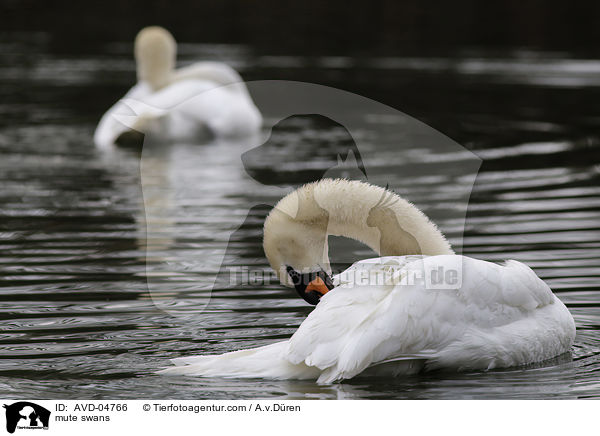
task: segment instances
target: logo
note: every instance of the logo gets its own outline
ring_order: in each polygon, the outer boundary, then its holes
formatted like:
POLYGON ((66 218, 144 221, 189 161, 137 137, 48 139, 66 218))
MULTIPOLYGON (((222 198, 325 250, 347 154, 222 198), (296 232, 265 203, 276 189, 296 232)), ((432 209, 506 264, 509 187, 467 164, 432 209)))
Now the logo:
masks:
POLYGON ((6 428, 9 433, 14 433, 16 429, 48 429, 50 416, 51 412, 45 408, 34 403, 22 401, 3 406, 6 410, 6 428))

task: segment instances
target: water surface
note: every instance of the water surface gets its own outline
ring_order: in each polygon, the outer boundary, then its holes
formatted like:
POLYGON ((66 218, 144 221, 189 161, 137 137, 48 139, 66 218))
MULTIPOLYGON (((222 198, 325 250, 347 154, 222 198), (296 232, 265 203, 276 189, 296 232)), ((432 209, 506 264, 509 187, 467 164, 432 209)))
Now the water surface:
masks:
MULTIPOLYGON (((206 290, 211 289, 223 264, 269 270, 261 247, 262 223, 269 207, 303 179, 337 166, 337 150, 349 148, 347 132, 335 123, 315 117, 298 117, 279 124, 272 132, 265 159, 240 159, 251 143, 176 144, 145 160, 145 192, 142 196, 139 153, 127 149, 104 154, 93 147, 91 134, 100 115, 135 79, 129 44, 105 46, 102 52, 87 56, 50 53, 42 37, 0 43, 0 329, 0 397, 59 399, 142 398, 215 399, 268 398, 306 399, 313 398, 440 399, 479 398, 598 398, 600 366, 600 130, 600 62, 559 53, 507 53, 502 55, 471 52, 452 58, 381 58, 263 56, 241 46, 182 45, 183 61, 206 58, 228 61, 249 80, 270 79, 300 80, 333 86, 386 103, 431 125, 478 155, 483 161, 468 207, 464 239, 461 220, 453 212, 461 194, 460 153, 432 154, 424 165, 444 165, 447 177, 413 169, 414 160, 428 154, 426 144, 402 156, 393 145, 401 138, 378 136, 377 122, 363 132, 376 153, 364 152, 366 169, 424 208, 464 254, 491 261, 513 258, 529 264, 568 306, 575 318, 578 332, 572 354, 533 367, 469 373, 433 373, 390 380, 356 380, 324 387, 305 381, 236 380, 158 377, 152 373, 170 358, 192 354, 218 353, 262 345, 288 338, 312 309, 276 282, 244 289, 217 285, 208 310, 196 315, 206 290), (165 290, 166 294, 149 293, 147 280, 165 290), (178 316, 158 308, 155 299, 177 312, 178 316), (178 264, 178 275, 165 273, 169 264, 178 264)), ((369 255, 364 247, 334 240, 332 251, 343 263, 369 255)), ((349 176, 363 177, 356 167, 349 176)))

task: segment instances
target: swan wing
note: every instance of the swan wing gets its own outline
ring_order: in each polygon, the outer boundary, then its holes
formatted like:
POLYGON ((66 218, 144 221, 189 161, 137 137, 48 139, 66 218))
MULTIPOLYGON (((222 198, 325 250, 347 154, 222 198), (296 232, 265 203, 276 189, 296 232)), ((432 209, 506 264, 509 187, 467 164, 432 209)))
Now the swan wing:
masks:
POLYGON ((322 369, 319 382, 330 382, 355 376, 371 366, 391 360, 424 359, 426 367, 487 368, 543 360, 569 350, 574 336, 574 325, 571 315, 545 284, 525 265, 513 261, 502 266, 461 256, 431 256, 408 262, 395 275, 396 279, 413 277, 414 281, 388 281, 381 285, 357 284, 339 287, 326 294, 289 341, 286 357, 292 363, 302 363, 322 369), (441 286, 431 279, 432 274, 446 273, 450 271, 458 271, 458 281, 441 286))
POLYGON ((189 80, 197 80, 213 82, 218 85, 226 85, 234 83, 243 83, 243 80, 239 74, 232 68, 228 65, 223 63, 210 61, 205 61, 203 62, 199 62, 177 69, 174 73, 172 82, 174 82, 189 80))
POLYGON ((207 80, 188 79, 177 81, 155 93, 144 83, 140 83, 133 88, 103 116, 93 138, 97 146, 103 148, 111 146, 121 134, 131 129, 151 135, 160 140, 192 139, 206 136, 208 131, 217 136, 237 136, 257 131, 262 123, 262 116, 249 97, 233 92, 232 85, 223 86, 207 80))
POLYGON ((128 91, 123 98, 113 105, 102 117, 94 133, 94 142, 98 148, 108 148, 112 146, 117 138, 123 133, 130 129, 130 124, 137 114, 124 100, 142 101, 152 94, 152 90, 148 84, 143 82, 139 82, 128 91))
POLYGON ((192 137, 199 126, 205 127, 215 135, 220 137, 244 135, 258 131, 262 123, 262 116, 252 101, 249 95, 236 92, 236 85, 223 85, 211 81, 195 79, 189 79, 176 82, 148 98, 147 103, 162 108, 169 108, 169 113, 172 135, 182 132, 190 132, 192 137))

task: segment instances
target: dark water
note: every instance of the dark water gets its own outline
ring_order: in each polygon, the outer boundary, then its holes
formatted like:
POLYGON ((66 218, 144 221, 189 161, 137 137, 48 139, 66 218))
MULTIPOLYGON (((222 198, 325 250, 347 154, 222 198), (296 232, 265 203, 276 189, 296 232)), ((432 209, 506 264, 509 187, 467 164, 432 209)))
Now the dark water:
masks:
MULTIPOLYGON (((129 44, 106 46, 95 56, 49 54, 43 33, 0 45, 0 396, 26 398, 174 398, 185 399, 294 398, 456 399, 461 398, 600 398, 600 85, 600 61, 572 58, 566 53, 513 52, 498 54, 466 52, 454 58, 334 57, 259 56, 243 46, 183 45, 180 50, 183 60, 208 58, 228 61, 249 80, 298 80, 334 86, 387 104, 424 121, 476 153, 483 160, 468 207, 464 239, 460 211, 456 208, 471 180, 463 171, 465 151, 433 152, 422 141, 414 150, 394 148, 403 139, 380 129, 385 120, 363 120, 360 149, 370 181, 389 184, 425 209, 464 254, 491 261, 513 258, 528 263, 570 308, 578 326, 573 354, 536 367, 459 374, 433 373, 392 380, 357 380, 325 387, 302 381, 234 380, 160 377, 152 374, 174 356, 217 353, 266 344, 289 337, 311 309, 275 282, 239 289, 218 283, 208 308, 200 313, 204 296, 213 286, 223 264, 269 270, 261 247, 262 221, 270 206, 297 184, 317 174, 336 175, 337 151, 350 148, 348 134, 339 124, 317 117, 294 117, 283 122, 267 117, 267 123, 277 124, 261 155, 245 154, 258 143, 177 144, 143 158, 141 190, 140 154, 126 149, 104 154, 93 147, 91 136, 99 116, 135 80, 129 44), (445 169, 439 178, 431 168, 445 169)), ((342 263, 368 254, 364 248, 334 240, 332 250, 342 263)), ((364 179, 357 167, 339 171, 364 179)))

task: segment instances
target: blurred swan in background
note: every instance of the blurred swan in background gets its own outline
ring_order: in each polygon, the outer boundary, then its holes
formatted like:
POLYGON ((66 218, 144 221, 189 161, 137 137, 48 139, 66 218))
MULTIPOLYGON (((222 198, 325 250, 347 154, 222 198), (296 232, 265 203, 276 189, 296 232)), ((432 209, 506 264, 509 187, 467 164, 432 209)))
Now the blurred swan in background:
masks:
POLYGON ((105 148, 131 136, 139 140, 142 134, 149 135, 155 141, 179 141, 210 137, 239 137, 253 134, 261 128, 262 116, 254 104, 242 79, 234 69, 225 64, 217 62, 200 62, 175 70, 176 54, 176 42, 172 35, 163 27, 153 26, 142 29, 136 37, 134 46, 138 83, 129 90, 126 95, 103 115, 94 134, 94 142, 98 147, 105 148))
POLYGON ((324 179, 304 186, 283 198, 265 220, 263 244, 266 256, 283 285, 294 287, 303 300, 317 305, 290 339, 262 347, 216 355, 185 357, 174 359, 175 366, 162 370, 161 374, 225 377, 259 377, 281 379, 313 379, 321 383, 329 383, 360 375, 398 375, 433 369, 482 370, 523 365, 544 361, 570 351, 575 335, 574 320, 567 308, 529 267, 517 261, 509 261, 501 265, 456 255, 439 229, 414 205, 386 189, 357 181, 324 179), (342 273, 331 278, 327 241, 329 235, 344 236, 361 241, 384 257, 359 261, 342 273))

